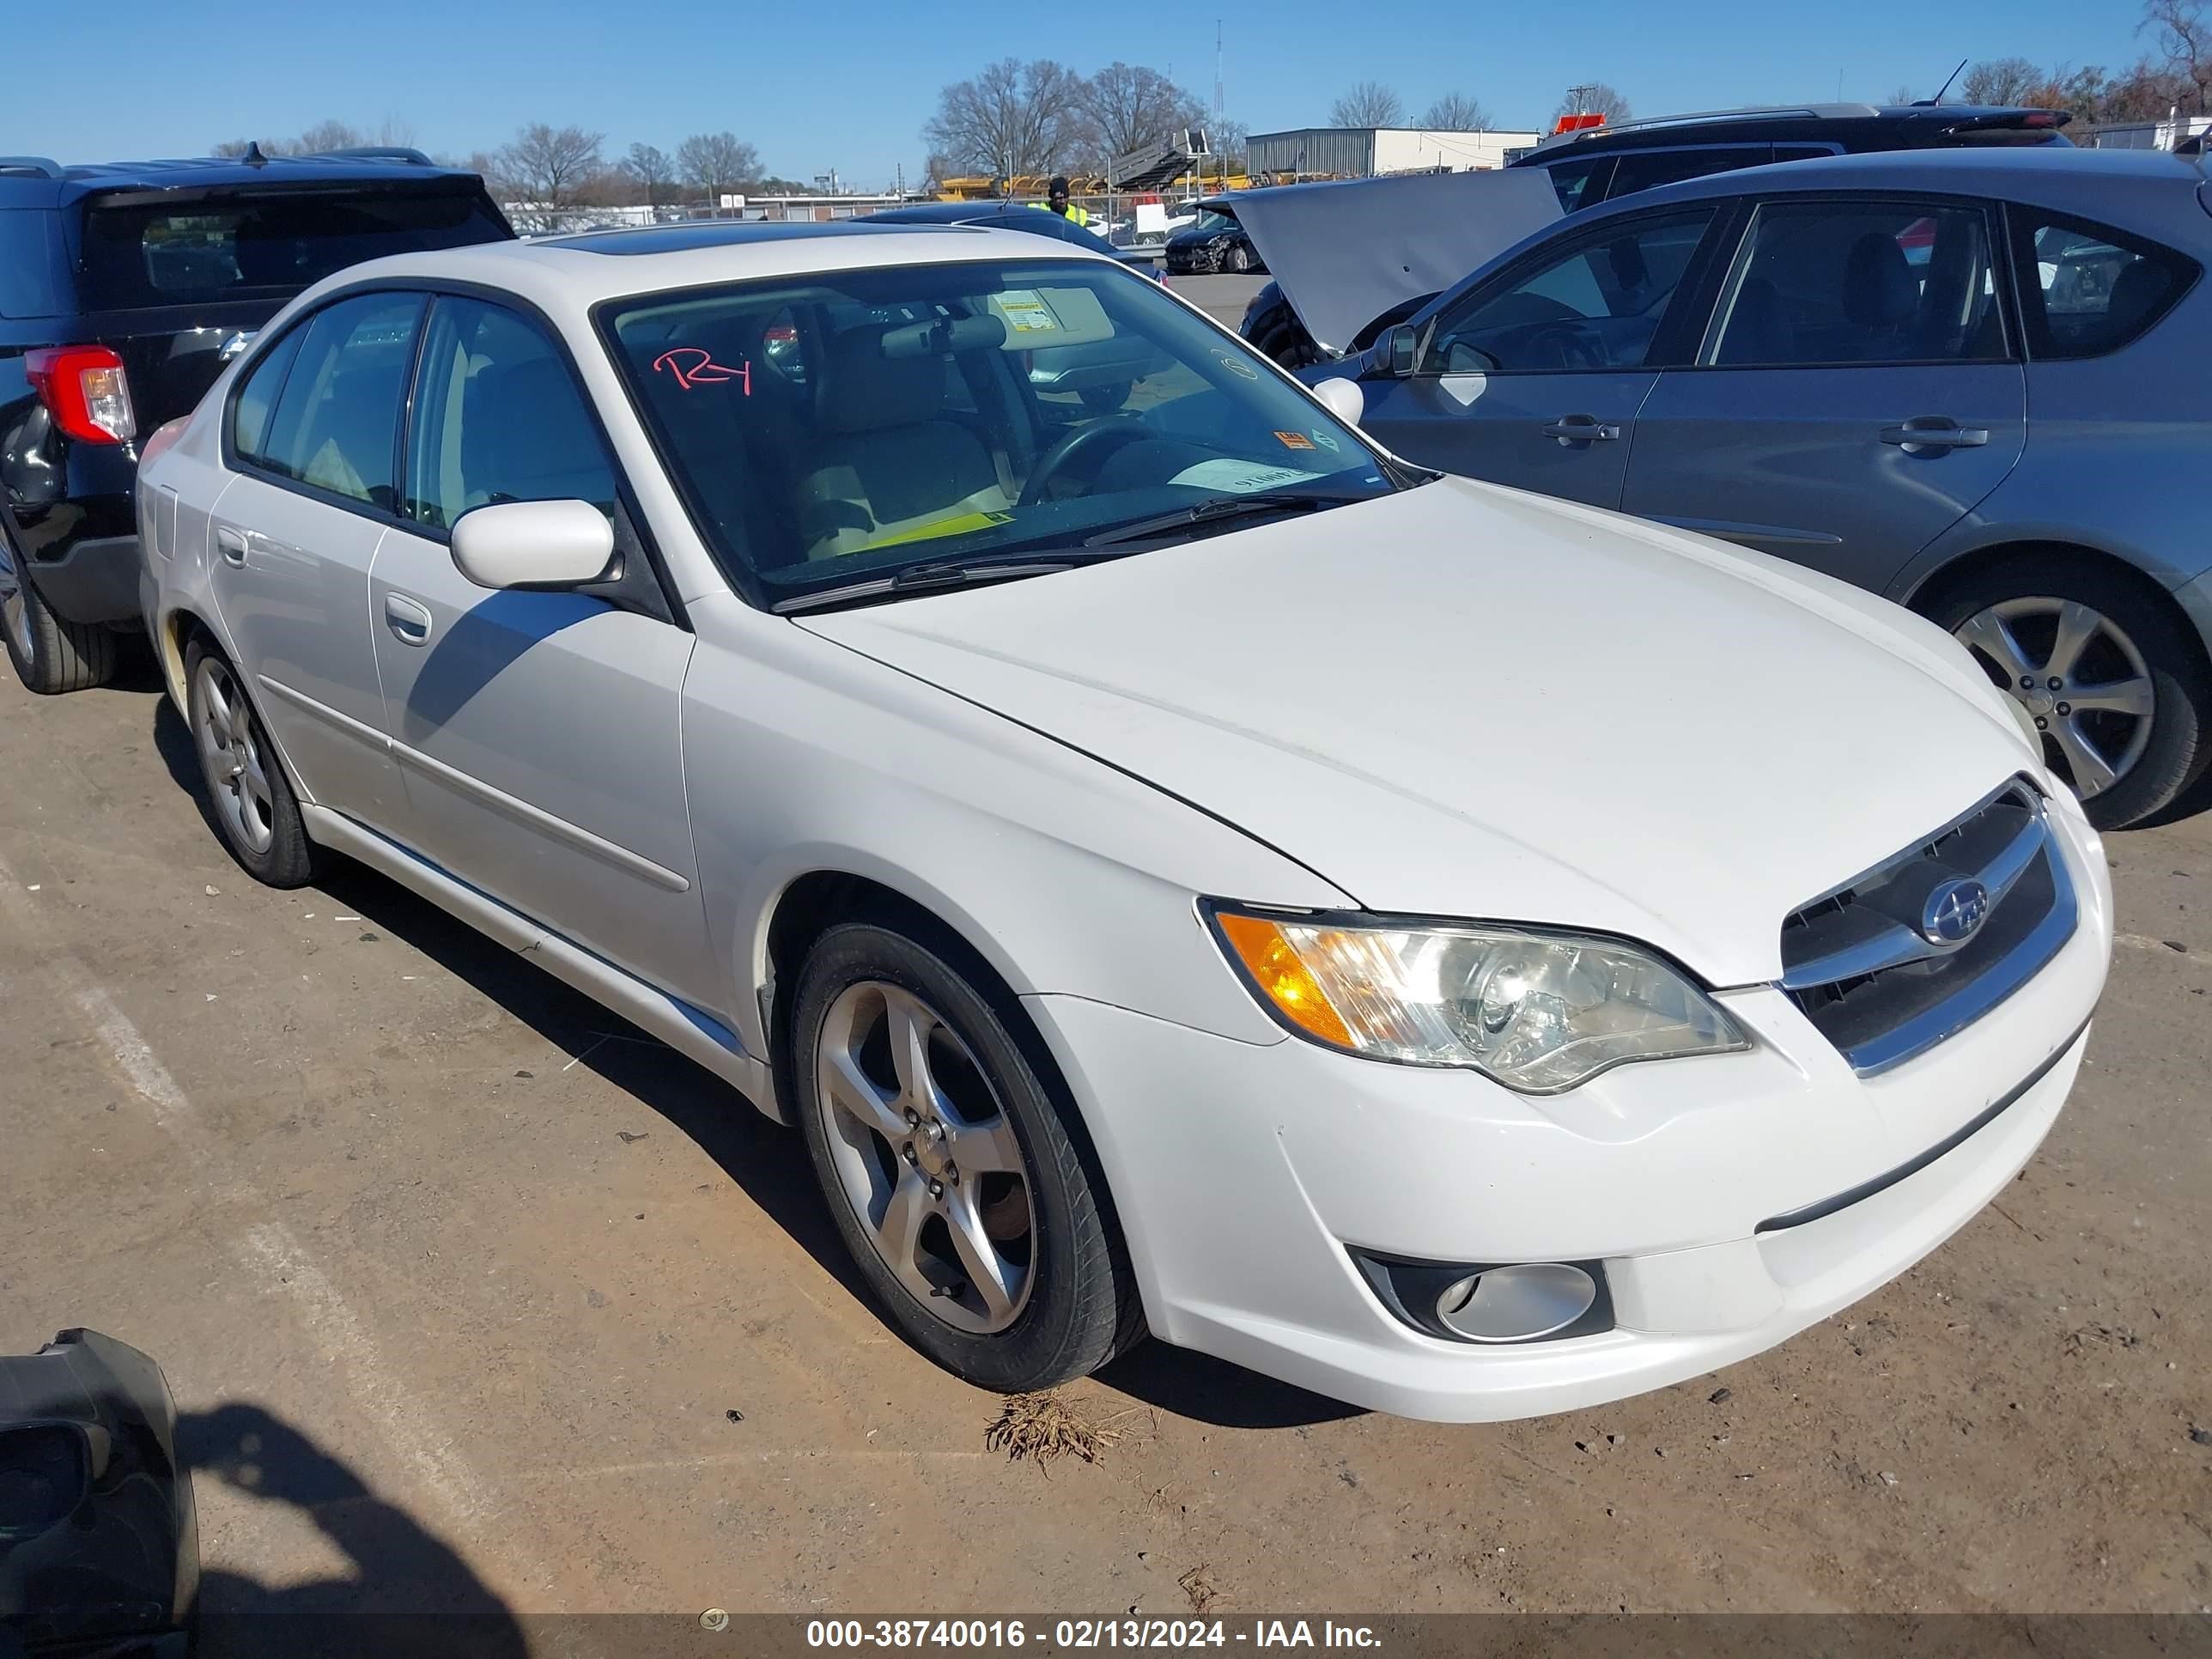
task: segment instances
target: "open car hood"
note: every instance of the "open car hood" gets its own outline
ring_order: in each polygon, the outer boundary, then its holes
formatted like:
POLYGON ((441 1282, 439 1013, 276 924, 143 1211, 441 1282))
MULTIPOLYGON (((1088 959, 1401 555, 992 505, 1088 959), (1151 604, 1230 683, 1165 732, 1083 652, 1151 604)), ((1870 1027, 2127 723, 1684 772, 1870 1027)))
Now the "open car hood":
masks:
POLYGON ((1287 185, 1239 191, 1199 204, 1235 217, 1310 334, 1329 350, 1342 352, 1362 328, 1395 303, 1450 288, 1492 257, 1563 216, 1548 172, 1539 167, 1287 185))

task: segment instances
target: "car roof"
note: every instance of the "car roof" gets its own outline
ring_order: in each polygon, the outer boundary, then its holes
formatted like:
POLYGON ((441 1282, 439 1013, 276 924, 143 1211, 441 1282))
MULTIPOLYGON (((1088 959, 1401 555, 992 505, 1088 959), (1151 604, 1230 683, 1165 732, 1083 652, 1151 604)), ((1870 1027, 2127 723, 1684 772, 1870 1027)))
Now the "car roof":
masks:
POLYGON ((579 320, 602 300, 756 279, 1000 258, 1030 263, 1051 259, 1114 261, 1103 246, 1098 252, 1014 230, 956 226, 702 221, 632 229, 613 229, 393 255, 348 268, 306 290, 295 305, 312 304, 331 290, 371 281, 475 285, 512 293, 556 317, 579 320))
POLYGON ((1595 154, 1635 148, 1677 146, 1686 142, 1720 142, 1832 132, 1839 126, 1910 127, 2002 126, 2008 121, 2064 124, 2051 110, 2008 106, 1983 106, 1963 103, 1885 105, 1845 103, 1749 107, 1682 113, 1613 123, 1551 135, 1529 150, 1519 164, 1547 165, 1566 153, 1595 154))
POLYGON ((1007 200, 993 199, 978 201, 922 203, 887 209, 866 216, 866 221, 879 223, 963 223, 983 221, 1015 213, 1036 211, 1028 204, 1007 200))
POLYGON ((0 206, 44 207, 66 205, 91 195, 125 191, 206 190, 228 187, 265 190, 289 184, 482 182, 472 171, 437 166, 421 152, 392 146, 305 155, 266 157, 254 163, 237 158, 208 157, 66 165, 36 156, 0 156, 0 206))
MULTIPOLYGON (((1715 174, 1623 196, 1594 210, 1601 216, 1685 200, 1747 194, 1771 195, 1841 190, 1896 189, 2005 198, 2100 219, 2116 212, 2157 216, 2161 201, 2178 202, 2205 182, 2205 173, 2192 161, 2164 151, 2039 147, 1969 147, 1861 153, 1783 162, 1715 174)), ((2186 223, 2212 233, 2212 218, 2198 213, 2186 223)))

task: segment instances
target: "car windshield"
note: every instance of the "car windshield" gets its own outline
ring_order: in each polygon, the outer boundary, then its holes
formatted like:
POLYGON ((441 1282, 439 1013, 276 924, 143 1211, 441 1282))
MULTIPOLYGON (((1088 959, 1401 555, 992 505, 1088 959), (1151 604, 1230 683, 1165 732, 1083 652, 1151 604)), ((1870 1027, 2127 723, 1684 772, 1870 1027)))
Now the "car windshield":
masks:
POLYGON ((1249 351, 1144 278, 1103 262, 1060 260, 911 264, 743 283, 613 301, 599 307, 599 327, 696 522, 738 585, 773 605, 907 571, 1047 551, 1086 558, 1124 554, 1219 531, 1262 510, 1306 511, 1386 494, 1398 486, 1363 440, 1249 351))
POLYGON ((1196 234, 1215 234, 1235 228, 1237 222, 1227 215, 1210 210, 1200 212, 1191 228, 1196 234))

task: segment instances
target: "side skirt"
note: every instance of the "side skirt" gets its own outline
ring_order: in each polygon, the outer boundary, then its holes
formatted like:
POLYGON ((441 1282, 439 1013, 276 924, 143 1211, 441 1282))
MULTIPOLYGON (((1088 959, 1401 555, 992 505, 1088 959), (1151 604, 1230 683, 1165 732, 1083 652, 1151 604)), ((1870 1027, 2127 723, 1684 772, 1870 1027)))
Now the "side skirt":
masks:
POLYGON ((778 1103, 768 1064, 747 1054, 737 1036, 714 1017, 629 974, 460 880, 432 862, 339 813, 302 801, 300 810, 313 840, 379 871, 564 981, 737 1087, 756 1108, 778 1121, 789 1121, 778 1103))

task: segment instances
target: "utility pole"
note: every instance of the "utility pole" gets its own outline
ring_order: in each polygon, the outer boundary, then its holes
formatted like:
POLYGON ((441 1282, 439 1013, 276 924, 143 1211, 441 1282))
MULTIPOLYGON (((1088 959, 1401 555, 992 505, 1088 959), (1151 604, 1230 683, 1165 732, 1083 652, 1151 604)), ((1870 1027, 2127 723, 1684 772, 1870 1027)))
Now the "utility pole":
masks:
POLYGON ((1571 101, 1570 114, 1579 115, 1585 112, 1587 98, 1596 90, 1595 83, 1583 83, 1569 87, 1568 92, 1571 101))
MULTIPOLYGON (((1222 69, 1222 22, 1217 18, 1216 59, 1211 130, 1208 136, 1209 149, 1213 149, 1218 145, 1224 114, 1224 101, 1222 69)), ((1222 190, 1225 192, 1227 188, 1226 159, 1221 162, 1220 179, 1222 190)))

